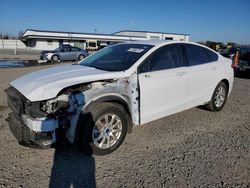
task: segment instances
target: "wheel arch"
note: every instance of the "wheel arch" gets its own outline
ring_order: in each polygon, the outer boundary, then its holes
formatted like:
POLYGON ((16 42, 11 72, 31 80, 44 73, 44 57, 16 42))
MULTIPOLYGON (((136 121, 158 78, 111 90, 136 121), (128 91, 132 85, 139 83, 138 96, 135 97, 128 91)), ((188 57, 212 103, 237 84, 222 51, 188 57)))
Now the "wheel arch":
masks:
POLYGON ((224 82, 226 84, 227 88, 227 94, 229 94, 229 86, 230 88, 229 81, 227 79, 223 79, 219 82, 224 82))
POLYGON ((87 104, 84 108, 83 113, 86 112, 92 111, 90 110, 94 108, 100 103, 107 102, 115 103, 119 104, 124 107, 125 111, 126 110, 130 117, 131 117, 131 114, 130 109, 128 103, 123 97, 116 95, 105 95, 107 96, 102 96, 95 99, 87 104))
MULTIPOLYGON (((73 142, 77 143, 79 140, 80 135, 81 137, 81 132, 82 126, 78 126, 80 121, 86 121, 86 120, 89 116, 94 108, 98 108, 98 104, 106 102, 119 104, 119 105, 123 106, 123 107, 128 114, 130 119, 131 119, 131 114, 130 109, 128 103, 123 97, 116 95, 108 95, 106 96, 102 96, 93 100, 86 105, 84 107, 81 113, 78 118, 77 122, 77 126, 75 132, 75 141, 73 142)), ((128 125, 128 133, 131 133, 132 131, 132 125, 131 121, 128 125)))

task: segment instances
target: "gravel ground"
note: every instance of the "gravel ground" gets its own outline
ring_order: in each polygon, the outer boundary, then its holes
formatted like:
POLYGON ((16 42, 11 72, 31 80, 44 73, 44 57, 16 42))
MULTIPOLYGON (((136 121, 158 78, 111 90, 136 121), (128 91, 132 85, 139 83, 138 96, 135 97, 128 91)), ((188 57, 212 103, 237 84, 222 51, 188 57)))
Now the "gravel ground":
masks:
POLYGON ((7 107, 6 97, 3 90, 7 87, 10 81, 24 74, 42 68, 40 67, 27 67, 29 68, 0 69, 0 187, 88 187, 250 187, 250 79, 244 78, 236 78, 233 90, 229 99, 223 110, 217 113, 212 112, 199 108, 195 108, 149 123, 144 126, 135 127, 132 133, 128 135, 120 148, 111 154, 106 156, 87 156, 78 151, 71 149, 70 144, 64 143, 58 149, 38 150, 24 147, 19 145, 11 134, 7 124, 4 120, 9 110, 7 107))

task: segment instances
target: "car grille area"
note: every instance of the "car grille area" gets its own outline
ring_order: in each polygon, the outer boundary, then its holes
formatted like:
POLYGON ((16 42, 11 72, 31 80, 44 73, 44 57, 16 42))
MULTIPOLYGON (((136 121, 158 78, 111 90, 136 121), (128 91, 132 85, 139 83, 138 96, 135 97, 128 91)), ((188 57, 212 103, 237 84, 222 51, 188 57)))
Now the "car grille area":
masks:
POLYGON ((18 141, 20 143, 24 142, 28 142, 30 139, 30 132, 29 128, 24 125, 22 121, 21 114, 25 113, 24 112, 24 98, 20 92, 18 91, 13 87, 9 87, 7 90, 6 88, 8 106, 9 106, 12 112, 10 114, 9 112, 9 117, 8 119, 9 123, 9 127, 14 136, 18 141))
POLYGON ((12 112, 9 115, 8 119, 9 127, 12 133, 19 143, 19 144, 30 147, 43 149, 51 147, 53 142, 52 137, 52 133, 50 132, 35 132, 25 125, 25 122, 22 117, 25 113, 24 105, 26 100, 27 100, 20 92, 13 87, 10 86, 8 89, 6 89, 8 104, 12 112))
POLYGON ((18 117, 15 113, 11 112, 13 113, 9 113, 9 117, 8 119, 9 123, 9 127, 12 133, 19 143, 29 143, 31 139, 31 133, 28 127, 27 127, 22 124, 22 120, 21 119, 19 115, 18 117))
POLYGON ((14 88, 12 87, 8 87, 10 88, 6 89, 7 97, 8 106, 11 108, 12 112, 13 112, 18 115, 22 114, 23 112, 24 114, 24 97, 21 96, 23 95, 14 88))

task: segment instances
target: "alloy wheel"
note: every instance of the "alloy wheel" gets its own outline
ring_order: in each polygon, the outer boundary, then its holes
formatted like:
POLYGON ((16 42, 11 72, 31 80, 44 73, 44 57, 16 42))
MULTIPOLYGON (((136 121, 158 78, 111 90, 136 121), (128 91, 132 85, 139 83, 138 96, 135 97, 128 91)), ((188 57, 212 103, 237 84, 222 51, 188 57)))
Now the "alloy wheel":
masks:
POLYGON ((92 136, 93 142, 98 148, 102 149, 106 149, 111 147, 116 144, 120 137, 122 132, 122 122, 120 118, 116 114, 112 113, 108 113, 101 116, 96 122, 93 128, 92 132, 92 136))
POLYGON ((223 105, 226 98, 226 92, 224 87, 221 86, 217 88, 215 96, 215 100, 214 102, 216 107, 219 108, 223 105))

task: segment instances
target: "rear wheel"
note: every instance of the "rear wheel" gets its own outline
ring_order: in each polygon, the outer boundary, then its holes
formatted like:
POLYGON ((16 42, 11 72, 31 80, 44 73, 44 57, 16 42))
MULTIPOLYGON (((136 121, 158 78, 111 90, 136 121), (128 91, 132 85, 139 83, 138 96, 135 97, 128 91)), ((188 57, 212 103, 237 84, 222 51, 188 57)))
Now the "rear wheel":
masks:
POLYGON ((209 110, 214 111, 220 111, 224 106, 226 102, 227 97, 227 93, 228 89, 225 83, 224 82, 220 82, 215 89, 211 99, 208 105, 206 106, 209 110))
POLYGON ((91 150, 90 152, 97 155, 104 155, 112 152, 120 146, 124 140, 127 132, 127 128, 130 120, 128 115, 125 109, 121 105, 114 103, 101 103, 98 107, 94 109, 84 122, 83 118, 79 120, 79 125, 77 126, 82 126, 81 130, 82 132, 80 140, 81 140, 83 145, 85 149, 87 148, 91 150))
POLYGON ((85 58, 85 56, 81 54, 81 55, 78 56, 78 59, 79 61, 85 58))

